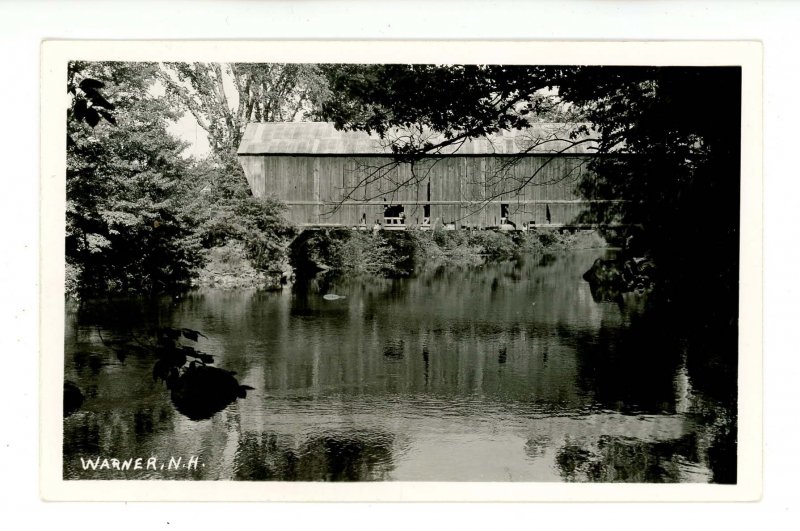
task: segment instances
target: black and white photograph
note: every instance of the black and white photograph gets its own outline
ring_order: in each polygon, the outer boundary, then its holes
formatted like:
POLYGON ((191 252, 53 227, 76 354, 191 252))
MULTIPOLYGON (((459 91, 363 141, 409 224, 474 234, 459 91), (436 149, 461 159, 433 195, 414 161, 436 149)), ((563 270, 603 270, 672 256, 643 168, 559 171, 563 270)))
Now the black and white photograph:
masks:
POLYGON ((103 53, 99 44, 91 54, 62 52, 45 78, 61 94, 44 116, 59 116, 60 174, 51 174, 64 211, 50 210, 60 241, 50 249, 55 271, 52 315, 63 318, 63 357, 51 356, 53 395, 60 404, 44 449, 62 486, 122 480, 145 490, 154 481, 260 484, 439 484, 682 484, 726 488, 749 482, 761 448, 741 447, 759 421, 743 410, 742 387, 760 361, 760 347, 744 340, 743 288, 761 280, 743 277, 744 231, 760 227, 743 208, 745 186, 761 186, 746 157, 761 132, 746 109, 761 103, 746 99, 747 57, 680 61, 653 55, 653 61, 562 61, 530 52, 465 61, 463 54, 423 60, 352 58, 286 61, 273 53, 262 60, 160 54, 132 59, 103 53))

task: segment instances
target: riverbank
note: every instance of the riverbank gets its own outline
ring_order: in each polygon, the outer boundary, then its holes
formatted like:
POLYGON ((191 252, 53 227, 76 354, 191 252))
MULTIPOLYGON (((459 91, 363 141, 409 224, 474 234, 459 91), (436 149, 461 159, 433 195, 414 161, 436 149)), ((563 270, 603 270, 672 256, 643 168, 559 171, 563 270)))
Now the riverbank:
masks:
POLYGON ((595 230, 534 229, 524 232, 461 231, 415 232, 414 238, 420 250, 423 264, 437 265, 464 265, 507 260, 521 255, 607 247, 607 241, 595 230))
MULTIPOLYGON (((383 231, 378 233, 340 230, 317 231, 302 233, 286 251, 284 258, 265 271, 254 267, 242 243, 232 240, 224 245, 207 249, 203 258, 203 265, 191 283, 192 287, 210 287, 222 289, 255 288, 276 291, 291 282, 296 275, 309 276, 321 270, 339 274, 376 276, 386 278, 407 277, 427 267, 451 266, 456 267, 508 260, 520 255, 553 253, 564 251, 607 247, 609 243, 595 230, 537 229, 524 232, 464 231, 383 231)), ((68 296, 77 298, 77 272, 68 266, 66 288, 68 296)))
POLYGON ((289 259, 296 274, 306 276, 319 271, 329 271, 346 275, 368 275, 392 278, 409 276, 427 267, 476 265, 489 262, 497 262, 528 254, 543 254, 571 250, 608 247, 607 241, 595 230, 537 229, 522 232, 468 231, 395 231, 367 232, 334 230, 308 232, 297 238, 290 248, 289 259))
POLYGON ((288 282, 292 274, 291 268, 286 260, 276 264, 274 270, 266 271, 256 269, 248 257, 243 244, 236 241, 231 241, 222 246, 209 249, 206 253, 204 265, 193 282, 194 287, 210 287, 223 289, 256 288, 272 290, 279 289, 288 282))

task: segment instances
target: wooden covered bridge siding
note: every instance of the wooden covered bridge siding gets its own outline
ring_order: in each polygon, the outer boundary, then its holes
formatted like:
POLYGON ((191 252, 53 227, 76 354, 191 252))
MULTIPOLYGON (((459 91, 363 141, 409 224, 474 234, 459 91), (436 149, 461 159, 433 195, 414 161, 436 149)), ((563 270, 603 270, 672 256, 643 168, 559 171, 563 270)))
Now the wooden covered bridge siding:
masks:
POLYGON ((474 145, 437 159, 415 164, 413 172, 410 164, 396 164, 364 134, 336 132, 330 124, 293 123, 289 124, 251 124, 246 131, 239 157, 253 192, 258 197, 273 194, 288 204, 287 218, 301 226, 357 226, 365 216, 368 226, 383 218, 386 206, 403 205, 408 226, 422 223, 425 205, 430 205, 430 222, 453 223, 458 227, 492 227, 500 222, 502 205, 507 205, 509 218, 520 227, 524 223, 547 224, 547 209, 553 225, 571 224, 587 205, 575 193, 576 184, 586 171, 592 154, 539 152, 519 156, 514 153, 483 153, 487 148, 474 145), (380 168, 381 178, 359 186, 364 178, 380 168), (509 167, 504 179, 499 179, 498 170, 509 167), (534 178, 518 190, 520 184, 535 174, 534 178), (399 188, 395 183, 413 183, 399 188))

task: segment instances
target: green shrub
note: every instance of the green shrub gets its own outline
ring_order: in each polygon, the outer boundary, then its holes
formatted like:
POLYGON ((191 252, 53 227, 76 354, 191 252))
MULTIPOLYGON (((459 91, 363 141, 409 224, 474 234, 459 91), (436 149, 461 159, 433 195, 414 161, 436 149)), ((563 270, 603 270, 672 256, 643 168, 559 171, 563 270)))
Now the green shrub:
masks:
POLYGON ((548 231, 537 231, 534 233, 538 239, 541 244, 545 247, 551 247, 558 241, 558 237, 554 231, 548 231))
POLYGON ((484 256, 487 260, 494 261, 508 259, 512 258, 517 252, 517 247, 510 234, 491 231, 478 231, 469 233, 469 245, 474 246, 480 249, 480 254, 484 256))
POLYGON ((470 231, 382 231, 377 233, 345 230, 315 231, 293 247, 292 264, 296 270, 314 270, 318 267, 346 274, 363 274, 390 277, 406 276, 422 265, 452 265, 457 266, 476 265, 483 262, 508 260, 520 255, 567 249, 572 247, 581 248, 584 242, 595 248, 601 239, 593 232, 585 237, 570 233, 562 234, 553 230, 520 232, 470 231))

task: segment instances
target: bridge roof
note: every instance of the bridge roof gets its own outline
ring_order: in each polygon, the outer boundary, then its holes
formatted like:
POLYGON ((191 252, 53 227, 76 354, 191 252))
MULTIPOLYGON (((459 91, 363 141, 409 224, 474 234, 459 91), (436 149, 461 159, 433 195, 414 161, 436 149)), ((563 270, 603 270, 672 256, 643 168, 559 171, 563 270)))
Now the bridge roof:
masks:
MULTIPOLYGON (((392 153, 390 145, 393 139, 402 137, 404 133, 397 131, 387 134, 383 140, 378 135, 359 132, 336 130, 332 122, 269 122, 248 124, 238 151, 238 155, 310 155, 324 156, 347 155, 388 155, 392 153)), ((495 135, 469 140, 460 145, 448 146, 441 151, 440 155, 483 155, 552 154, 594 154, 597 143, 586 135, 570 140, 570 133, 578 126, 574 124, 554 123, 533 123, 529 128, 519 131, 504 131, 495 135)), ((429 134, 425 137, 434 144, 445 138, 437 134, 429 134)))

